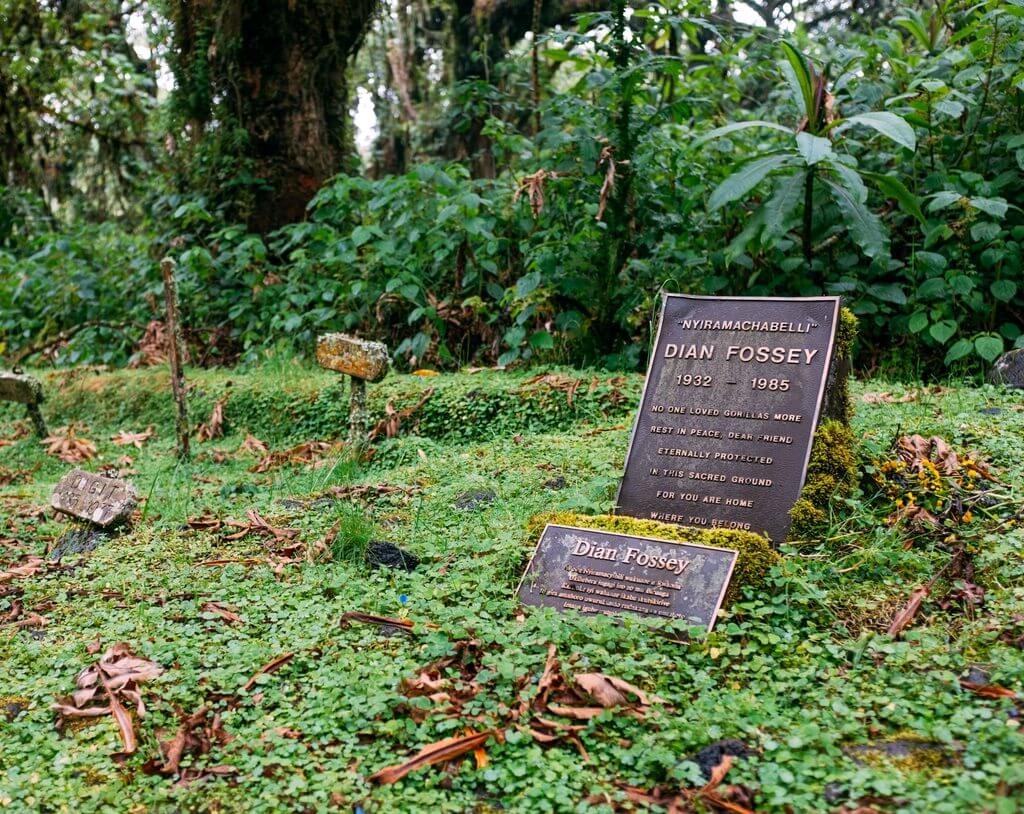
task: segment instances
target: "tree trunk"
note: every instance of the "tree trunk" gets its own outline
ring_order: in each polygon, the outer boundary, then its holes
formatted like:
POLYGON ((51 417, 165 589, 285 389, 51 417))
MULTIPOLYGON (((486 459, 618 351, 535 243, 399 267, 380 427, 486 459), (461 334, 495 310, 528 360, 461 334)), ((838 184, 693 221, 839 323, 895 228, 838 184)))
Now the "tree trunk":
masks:
POLYGON ((225 123, 246 131, 240 158, 247 159, 258 184, 244 215, 250 227, 262 234, 303 217, 306 205, 326 179, 342 170, 347 151, 348 123, 346 69, 349 57, 356 51, 376 7, 376 0, 230 0, 226 2, 178 0, 175 38, 180 50, 176 73, 186 75, 180 85, 192 110, 187 118, 199 124, 206 134, 216 135, 225 123))

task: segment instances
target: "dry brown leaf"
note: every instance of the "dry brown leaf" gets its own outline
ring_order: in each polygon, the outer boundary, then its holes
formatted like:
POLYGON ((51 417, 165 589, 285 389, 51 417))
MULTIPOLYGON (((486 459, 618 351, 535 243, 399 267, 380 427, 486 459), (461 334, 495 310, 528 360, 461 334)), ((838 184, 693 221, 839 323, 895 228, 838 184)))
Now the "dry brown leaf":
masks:
POLYGON ((598 673, 583 673, 575 676, 573 680, 580 689, 604 707, 611 707, 623 705, 630 703, 627 694, 635 695, 640 705, 646 706, 653 702, 664 703, 664 699, 657 696, 649 696, 634 685, 616 677, 598 673))
POLYGON ((259 439, 249 433, 240 446, 238 452, 241 453, 250 453, 262 456, 268 452, 268 448, 266 444, 259 439))
POLYGON ((930 585, 925 585, 914 590, 909 601, 903 609, 894 618, 887 631, 889 636, 896 637, 911 623, 916 616, 924 599, 929 595, 930 589, 930 585))
POLYGON ((559 715, 577 720, 587 720, 596 717, 605 711, 605 707, 597 706, 598 707, 575 706, 549 704, 546 709, 554 714, 559 715))
POLYGON ((227 400, 227 396, 215 402, 210 417, 206 422, 200 424, 196 431, 197 439, 202 442, 219 438, 224 436, 224 407, 227 400))
MULTIPOLYGON (((123 430, 111 438, 112 443, 118 446, 124 446, 131 445, 140 450, 145 442, 155 437, 155 431, 151 425, 147 429, 141 432, 132 432, 123 430)), ((128 457, 126 465, 131 465, 132 461, 128 457)))
POLYGON ((962 688, 980 696, 986 698, 994 699, 1001 698, 1008 698, 1015 699, 1018 695, 1015 691, 997 684, 991 684, 979 682, 972 682, 962 678, 959 683, 962 688))
POLYGON ((348 627, 349 623, 355 621, 411 631, 414 626, 414 622, 410 620, 379 616, 356 611, 350 611, 343 614, 340 621, 341 627, 348 627))
POLYGON ((258 669, 250 679, 243 686, 243 690, 248 691, 255 685, 257 680, 260 675, 274 672, 293 658, 295 654, 294 652, 287 652, 271 660, 258 669))
POLYGON ((496 733, 492 730, 457 737, 447 738, 424 747, 413 757, 402 763, 386 767, 376 772, 368 778, 369 782, 385 785, 394 783, 414 770, 439 763, 453 760, 481 748, 496 733))
POLYGON ((97 447, 93 442, 78 436, 74 424, 57 430, 41 442, 46 448, 46 453, 57 457, 65 463, 81 463, 94 457, 97 452, 97 447))
POLYGON ((46 564, 43 558, 33 555, 29 555, 19 564, 10 568, 4 572, 0 572, 0 584, 30 577, 46 567, 46 564))
POLYGON ((387 438, 393 438, 397 436, 404 421, 406 421, 419 411, 433 394, 435 388, 429 387, 423 393, 419 401, 400 410, 396 410, 390 399, 385 405, 385 417, 378 422, 368 435, 370 442, 374 441, 382 435, 387 438))
POLYGON ((200 609, 201 611, 216 614, 229 623, 237 623, 244 624, 244 620, 238 614, 215 601, 210 601, 203 604, 200 609))

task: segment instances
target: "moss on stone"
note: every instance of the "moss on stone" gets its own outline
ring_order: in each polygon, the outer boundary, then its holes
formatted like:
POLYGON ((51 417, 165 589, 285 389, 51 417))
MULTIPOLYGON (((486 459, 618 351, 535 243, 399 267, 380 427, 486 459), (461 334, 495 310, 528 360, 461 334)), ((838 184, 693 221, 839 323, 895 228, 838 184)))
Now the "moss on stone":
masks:
POLYGON ((835 499, 849 496, 853 491, 857 481, 856 441, 850 426, 853 411, 849 391, 850 358, 857 333, 857 317, 848 309, 841 307, 836 332, 832 364, 829 374, 827 401, 815 433, 804 486, 799 498, 790 511, 791 523, 789 540, 809 540, 821 534, 828 523, 830 503, 835 499))
POLYGON ((547 524, 552 524, 602 530, 636 536, 657 538, 675 542, 733 549, 740 552, 723 603, 724 608, 739 599, 744 587, 764 589, 769 568, 781 561, 780 555, 774 551, 769 541, 763 536, 747 531, 721 529, 698 529, 619 515, 585 515, 564 511, 538 514, 531 518, 527 527, 531 544, 535 544, 547 524))

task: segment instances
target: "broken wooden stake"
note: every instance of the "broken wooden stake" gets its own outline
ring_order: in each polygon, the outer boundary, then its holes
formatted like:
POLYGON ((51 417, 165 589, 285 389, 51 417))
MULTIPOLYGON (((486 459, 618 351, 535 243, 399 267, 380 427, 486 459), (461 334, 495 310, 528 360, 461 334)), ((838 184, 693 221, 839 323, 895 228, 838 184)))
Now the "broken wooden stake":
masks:
POLYGON ((187 458, 189 454, 189 430, 185 382, 184 380, 182 347, 183 343, 178 293, 175 277, 175 262, 170 258, 165 257, 161 262, 166 305, 167 341, 168 345, 167 349, 171 375, 172 391, 176 406, 177 455, 181 458, 187 458))
POLYGON ((383 343, 364 340, 339 333, 331 333, 318 337, 316 353, 317 360, 322 367, 346 374, 351 378, 351 392, 348 443, 352 449, 360 451, 368 447, 366 397, 366 382, 380 381, 386 374, 390 364, 390 357, 387 347, 383 343))

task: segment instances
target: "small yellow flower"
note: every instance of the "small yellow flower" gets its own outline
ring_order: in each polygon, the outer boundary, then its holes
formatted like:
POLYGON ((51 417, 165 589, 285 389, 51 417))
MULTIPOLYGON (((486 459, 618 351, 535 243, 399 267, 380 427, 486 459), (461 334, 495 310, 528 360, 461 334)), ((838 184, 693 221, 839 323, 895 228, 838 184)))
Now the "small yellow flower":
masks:
POLYGON ((969 510, 963 514, 962 519, 963 523, 970 523, 973 519, 973 513, 969 510))

